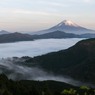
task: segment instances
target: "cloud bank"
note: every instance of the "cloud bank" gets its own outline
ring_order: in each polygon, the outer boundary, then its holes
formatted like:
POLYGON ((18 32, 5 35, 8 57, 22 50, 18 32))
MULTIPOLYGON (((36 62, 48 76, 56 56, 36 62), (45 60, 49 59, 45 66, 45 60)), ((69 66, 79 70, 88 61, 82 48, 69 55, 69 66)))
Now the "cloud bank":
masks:
POLYGON ((72 46, 79 41, 83 39, 74 38, 72 39, 45 39, 32 41, 20 42, 12 43, 8 43, 0 44, 0 58, 15 57, 15 56, 17 57, 28 56, 32 57, 44 54, 51 52, 57 51, 61 50, 66 49, 72 46))

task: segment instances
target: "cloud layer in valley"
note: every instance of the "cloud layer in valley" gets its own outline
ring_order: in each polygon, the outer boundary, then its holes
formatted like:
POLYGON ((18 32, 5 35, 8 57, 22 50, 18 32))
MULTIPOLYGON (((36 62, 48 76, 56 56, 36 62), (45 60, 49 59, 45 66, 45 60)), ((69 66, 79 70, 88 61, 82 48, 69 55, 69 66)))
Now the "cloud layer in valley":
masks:
POLYGON ((12 43, 8 43, 0 44, 0 58, 15 57, 15 56, 17 57, 28 56, 32 57, 44 54, 51 52, 57 51, 61 50, 66 49, 72 46, 79 41, 83 39, 74 38, 72 39, 45 39, 32 41, 20 42, 12 43))
POLYGON ((86 84, 75 80, 70 78, 71 77, 66 77, 58 75, 55 76, 52 72, 48 72, 47 74, 47 72, 42 70, 41 68, 35 67, 31 66, 33 67, 28 67, 22 64, 23 65, 19 64, 15 64, 12 58, 7 58, 9 59, 0 59, 0 73, 3 73, 7 75, 9 79, 18 80, 38 80, 36 81, 40 80, 39 81, 49 80, 53 80, 67 83, 77 86, 84 85, 82 84, 86 85, 90 85, 88 84, 86 84))

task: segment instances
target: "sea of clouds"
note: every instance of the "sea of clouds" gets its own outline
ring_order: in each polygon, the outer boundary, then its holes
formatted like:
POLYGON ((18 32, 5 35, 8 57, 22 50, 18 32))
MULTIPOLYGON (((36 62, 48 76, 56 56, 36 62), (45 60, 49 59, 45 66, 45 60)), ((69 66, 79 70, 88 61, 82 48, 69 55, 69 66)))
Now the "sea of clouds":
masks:
POLYGON ((0 58, 15 57, 29 56, 32 57, 44 54, 51 52, 57 51, 61 50, 66 49, 72 46, 79 41, 83 39, 77 38, 73 38, 71 39, 44 39, 32 41, 25 41, 21 42, 9 43, 0 44, 0 58))

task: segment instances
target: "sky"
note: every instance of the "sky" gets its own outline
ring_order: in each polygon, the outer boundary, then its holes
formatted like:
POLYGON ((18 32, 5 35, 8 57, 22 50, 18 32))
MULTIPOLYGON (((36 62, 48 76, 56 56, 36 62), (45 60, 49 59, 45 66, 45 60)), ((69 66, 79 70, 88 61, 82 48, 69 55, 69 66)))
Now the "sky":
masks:
POLYGON ((64 20, 71 20, 75 23, 81 26, 83 26, 87 28, 94 29, 95 29, 95 0, 0 0, 0 30, 6 30, 12 32, 16 32, 29 31, 36 31, 46 29, 51 27, 63 21, 64 20))

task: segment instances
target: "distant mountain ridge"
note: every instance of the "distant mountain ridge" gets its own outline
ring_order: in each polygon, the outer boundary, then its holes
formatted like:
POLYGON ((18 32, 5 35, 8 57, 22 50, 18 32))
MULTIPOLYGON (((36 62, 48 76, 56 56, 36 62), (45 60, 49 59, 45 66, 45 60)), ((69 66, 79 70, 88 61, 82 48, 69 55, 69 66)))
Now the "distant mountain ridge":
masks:
MULTIPOLYGON (((95 30, 88 29, 80 26, 73 22, 69 20, 65 20, 56 25, 48 29, 36 32, 30 32, 32 33, 29 32, 25 33, 27 34, 21 33, 23 35, 24 34, 24 37, 26 35, 31 36, 29 39, 28 37, 28 39, 32 40, 30 39, 32 37, 33 39, 42 39, 57 38, 95 38, 95 30)), ((0 36, 2 39, 4 37, 4 33, 5 34, 10 34, 11 36, 11 33, 4 30, 2 30, 1 32, 0 30, 0 35, 2 35, 3 37, 0 36)))
POLYGON ((71 33, 67 33, 60 31, 56 31, 52 32, 39 35, 32 35, 32 38, 35 39, 43 39, 56 38, 60 38, 58 39, 63 38, 81 38, 81 36, 71 33))
POLYGON ((11 33, 10 32, 3 30, 1 30, 0 33, 0 35, 7 34, 11 33))
POLYGON ((71 33, 67 33, 60 31, 56 31, 52 32, 44 34, 38 35, 34 35, 24 34, 16 32, 14 33, 4 34, 0 35, 0 43, 6 43, 20 41, 30 41, 38 39, 48 39, 52 38, 56 39, 57 37, 57 39, 68 38, 95 38, 95 34, 85 34, 79 35, 71 33))
POLYGON ((91 33, 93 34, 88 33, 79 35, 80 34, 68 33, 61 31, 55 31, 53 32, 48 33, 37 35, 32 35, 32 38, 35 39, 43 39, 56 38, 54 39, 58 38, 60 39, 63 38, 95 38, 95 34, 91 33))
POLYGON ((0 43, 6 43, 20 41, 29 41, 33 40, 32 36, 28 34, 23 34, 16 32, 14 33, 4 34, 0 35, 0 43))

